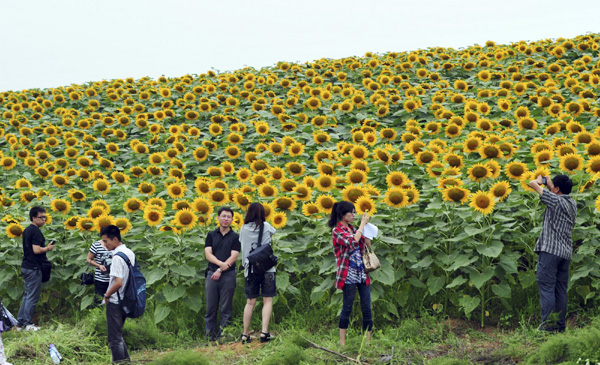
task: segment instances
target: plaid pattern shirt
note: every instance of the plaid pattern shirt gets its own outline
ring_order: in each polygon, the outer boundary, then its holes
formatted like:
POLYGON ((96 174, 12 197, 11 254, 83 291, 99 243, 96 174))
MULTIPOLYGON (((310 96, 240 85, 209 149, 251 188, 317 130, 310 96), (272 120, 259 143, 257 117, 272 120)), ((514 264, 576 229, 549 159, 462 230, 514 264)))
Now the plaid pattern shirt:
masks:
MULTIPOLYGON (((349 258, 353 251, 359 245, 361 254, 363 252, 365 241, 362 236, 358 243, 357 243, 354 237, 356 230, 352 225, 345 227, 340 221, 338 224, 333 230, 333 241, 334 251, 336 258, 337 269, 335 287, 338 289, 342 290, 348 275, 349 265, 349 258)), ((370 285, 370 279, 367 273, 366 286, 370 285)))
POLYGON ((540 201, 547 206, 544 215, 542 231, 536 245, 534 250, 536 253, 543 252, 549 253, 570 261, 572 254, 572 233, 577 212, 577 205, 573 198, 569 195, 557 195, 545 189, 540 197, 540 201))

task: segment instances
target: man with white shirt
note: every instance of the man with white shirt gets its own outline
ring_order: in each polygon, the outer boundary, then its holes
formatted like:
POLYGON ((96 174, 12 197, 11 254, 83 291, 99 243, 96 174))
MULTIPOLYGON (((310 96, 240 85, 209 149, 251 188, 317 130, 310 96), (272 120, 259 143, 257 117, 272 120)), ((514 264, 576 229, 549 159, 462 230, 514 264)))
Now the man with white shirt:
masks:
POLYGON ((122 329, 126 319, 126 315, 121 306, 119 298, 123 298, 125 289, 130 275, 130 270, 125 260, 117 255, 118 251, 124 253, 129 259, 132 266, 135 265, 135 254, 121 242, 120 229, 114 225, 105 226, 101 231, 101 238, 106 248, 113 253, 112 264, 110 270, 110 276, 109 287, 105 294, 107 327, 107 336, 112 355, 112 361, 116 362, 129 361, 130 359, 125 342, 122 335, 122 329))

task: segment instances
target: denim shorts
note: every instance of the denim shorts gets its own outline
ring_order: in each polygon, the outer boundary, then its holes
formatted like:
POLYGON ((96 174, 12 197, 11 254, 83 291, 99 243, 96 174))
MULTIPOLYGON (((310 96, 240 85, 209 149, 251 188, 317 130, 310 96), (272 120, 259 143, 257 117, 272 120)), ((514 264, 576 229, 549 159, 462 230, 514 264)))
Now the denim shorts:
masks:
POLYGON ((250 273, 245 279, 245 294, 247 299, 252 299, 256 298, 260 296, 265 297, 276 297, 276 272, 268 272, 261 275, 255 275, 250 273))

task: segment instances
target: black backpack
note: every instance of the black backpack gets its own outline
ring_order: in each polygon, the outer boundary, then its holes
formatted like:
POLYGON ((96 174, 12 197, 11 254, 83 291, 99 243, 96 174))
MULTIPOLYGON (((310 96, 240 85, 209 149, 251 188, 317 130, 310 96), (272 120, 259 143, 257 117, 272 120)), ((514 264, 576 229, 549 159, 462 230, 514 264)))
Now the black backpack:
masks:
POLYGON ((247 258, 249 262, 250 273, 257 275, 261 275, 276 265, 279 259, 274 255, 271 245, 266 245, 262 246, 262 239, 263 235, 264 223, 260 227, 258 241, 256 244, 256 247, 251 250, 247 258))
POLYGON ((132 266, 130 261, 126 254, 119 252, 115 254, 122 258, 129 267, 129 278, 126 285, 123 298, 121 298, 119 293, 117 290, 117 295, 122 308, 128 318, 139 318, 144 313, 146 304, 146 280, 140 270, 138 265, 132 266))

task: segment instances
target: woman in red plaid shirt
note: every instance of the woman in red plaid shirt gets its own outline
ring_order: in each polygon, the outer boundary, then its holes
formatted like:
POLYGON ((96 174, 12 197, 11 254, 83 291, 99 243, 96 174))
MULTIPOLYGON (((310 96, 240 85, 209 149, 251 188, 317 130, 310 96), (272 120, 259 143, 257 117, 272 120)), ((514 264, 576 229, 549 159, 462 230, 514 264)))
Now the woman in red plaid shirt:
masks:
POLYGON ((362 254, 365 244, 370 247, 371 241, 363 236, 364 228, 369 219, 367 212, 363 215, 358 230, 350 224, 355 220, 356 211, 353 204, 346 201, 334 203, 328 224, 332 228, 334 252, 336 257, 337 271, 335 284, 336 288, 343 291, 343 305, 339 320, 340 344, 344 346, 351 313, 356 291, 358 290, 360 298, 361 308, 363 316, 363 331, 366 331, 367 340, 370 340, 372 328, 372 319, 370 289, 370 279, 365 270, 362 258, 362 254))

